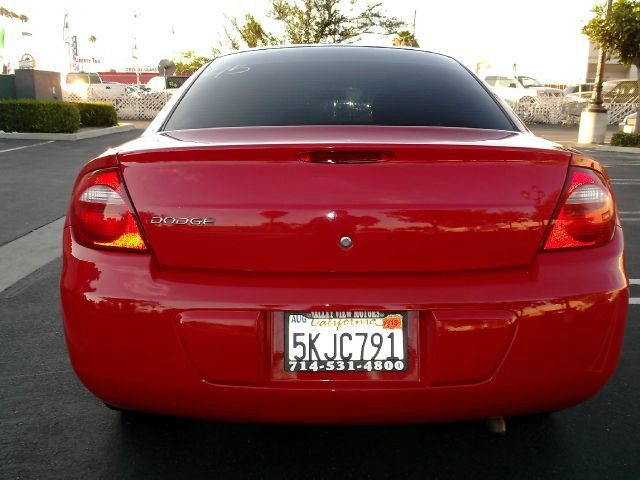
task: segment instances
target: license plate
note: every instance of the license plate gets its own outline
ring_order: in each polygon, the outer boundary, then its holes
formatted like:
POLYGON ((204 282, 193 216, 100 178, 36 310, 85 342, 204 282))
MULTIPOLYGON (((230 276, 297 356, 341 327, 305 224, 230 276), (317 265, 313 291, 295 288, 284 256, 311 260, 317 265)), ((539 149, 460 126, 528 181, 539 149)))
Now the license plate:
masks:
POLYGON ((403 371, 407 369, 407 350, 406 345, 407 319, 406 312, 354 311, 350 312, 285 312, 285 345, 284 366, 286 371, 341 372, 403 371))

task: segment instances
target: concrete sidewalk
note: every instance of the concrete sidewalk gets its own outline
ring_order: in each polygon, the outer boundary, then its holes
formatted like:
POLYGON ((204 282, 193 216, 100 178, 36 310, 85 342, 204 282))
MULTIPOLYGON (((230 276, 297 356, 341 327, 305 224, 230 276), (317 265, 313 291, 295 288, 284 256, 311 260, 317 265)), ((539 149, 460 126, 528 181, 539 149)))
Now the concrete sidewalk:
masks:
POLYGON ((138 128, 131 123, 123 123, 110 127, 86 127, 80 128, 78 132, 74 133, 52 133, 30 132, 0 132, 0 139, 17 140, 34 140, 57 141, 74 141, 95 138, 134 130, 138 128))
MULTIPOLYGON (((535 124, 527 126, 536 136, 568 146, 577 146, 578 133, 579 127, 575 126, 545 125, 546 124, 535 124)), ((609 143, 613 134, 618 131, 617 125, 610 125, 605 136, 605 142, 609 143)))
POLYGON ((144 130, 148 127, 151 122, 151 120, 123 120, 123 122, 129 123, 133 125, 136 129, 144 130))

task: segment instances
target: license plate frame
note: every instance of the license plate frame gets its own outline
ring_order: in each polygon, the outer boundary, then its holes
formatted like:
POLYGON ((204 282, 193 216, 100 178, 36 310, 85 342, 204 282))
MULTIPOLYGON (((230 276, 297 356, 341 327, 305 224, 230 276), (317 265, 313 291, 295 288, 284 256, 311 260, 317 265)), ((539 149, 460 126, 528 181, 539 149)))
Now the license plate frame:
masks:
MULTIPOLYGON (((296 311, 288 311, 284 312, 283 372, 292 373, 378 373, 405 373, 409 370, 408 311, 365 311, 359 310, 342 312, 296 311), (358 335, 363 340, 357 340, 361 348, 361 358, 357 359, 338 357, 337 336, 333 338, 334 354, 334 359, 318 359, 314 361, 311 353, 311 360, 301 360, 294 357, 292 348, 290 351, 290 333, 292 329, 292 316, 296 316, 293 331, 305 330, 299 326, 303 323, 300 317, 304 317, 309 323, 313 320, 319 322, 323 320, 334 321, 375 321, 381 324, 355 325, 361 330, 358 335), (383 347, 389 347, 389 342, 385 345, 384 341, 388 341, 392 343, 391 352, 396 353, 396 348, 401 347, 401 354, 390 357, 381 358, 376 355, 372 359, 363 352, 370 347, 377 348, 373 343, 373 337, 361 337, 365 334, 381 333, 382 332, 393 333, 393 339, 386 337, 383 341, 383 347), (401 341, 397 342, 397 332, 401 334, 401 341), (398 317, 401 321, 401 327, 397 326, 398 317), (385 320, 389 320, 390 324, 385 327, 385 320), (365 346, 361 341, 369 343, 365 346)), ((348 330, 341 333, 350 333, 354 332, 353 325, 347 325, 348 330)), ((336 323, 322 326, 330 330, 336 323)), ((313 333, 317 332, 319 328, 317 324, 313 333)), ((327 330, 325 335, 330 335, 331 331, 327 330)), ((344 338, 350 342, 355 340, 344 338)), ((346 353, 340 349, 342 355, 346 353)), ((306 332, 310 333, 311 327, 306 332)), ((295 348, 300 348, 298 344, 295 348)))

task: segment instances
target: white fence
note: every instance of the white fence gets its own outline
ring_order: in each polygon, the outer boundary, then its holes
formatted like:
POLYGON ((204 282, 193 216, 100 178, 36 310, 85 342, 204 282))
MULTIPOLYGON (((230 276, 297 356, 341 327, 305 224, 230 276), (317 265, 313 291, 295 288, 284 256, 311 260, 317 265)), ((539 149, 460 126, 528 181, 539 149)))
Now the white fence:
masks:
POLYGON ((112 103, 116 110, 119 119, 126 120, 152 120, 171 97, 171 93, 159 92, 137 92, 129 93, 115 98, 112 96, 102 95, 98 92, 89 92, 86 97, 72 93, 64 92, 63 96, 64 100, 104 101, 112 103))
MULTIPOLYGON (((507 102, 524 122, 528 124, 534 123, 549 124, 576 125, 579 123, 581 111, 587 106, 587 102, 577 102, 566 97, 554 98, 542 100, 529 97, 526 101, 507 102)), ((638 105, 638 96, 624 103, 605 103, 604 106, 608 112, 608 124, 617 124, 628 115, 637 111, 638 105)))
MULTIPOLYGON (((572 125, 578 125, 581 111, 586 107, 586 102, 577 102, 566 97, 541 99, 528 97, 525 101, 513 102, 507 102, 526 124, 534 123, 572 125)), ((72 93, 64 92, 64 100, 106 101, 114 104, 119 118, 125 120, 150 120, 154 118, 170 97, 172 93, 158 92, 132 92, 116 98, 103 96, 98 92, 91 92, 84 98, 72 93)), ((639 97, 635 97, 625 103, 612 103, 604 105, 609 115, 609 124, 617 124, 626 116, 637 111, 639 97)))

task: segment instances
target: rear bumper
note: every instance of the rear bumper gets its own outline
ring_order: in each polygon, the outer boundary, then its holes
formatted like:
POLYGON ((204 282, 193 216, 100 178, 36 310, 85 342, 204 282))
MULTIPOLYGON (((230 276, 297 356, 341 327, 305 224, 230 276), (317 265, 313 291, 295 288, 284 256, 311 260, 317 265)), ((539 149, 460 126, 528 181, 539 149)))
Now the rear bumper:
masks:
POLYGON ((73 367, 87 388, 108 403, 130 409, 222 420, 299 423, 378 423, 443 421, 523 414, 562 408, 584 401, 604 385, 616 367, 622 343, 629 291, 623 265, 623 241, 620 229, 610 244, 596 249, 538 255, 534 263, 525 269, 442 275, 335 275, 210 273, 158 270, 150 255, 124 254, 88 249, 74 242, 68 227, 64 233, 64 260, 61 289, 65 334, 73 367), (282 312, 332 309, 409 311, 410 369, 403 374, 370 374, 286 373, 282 372, 282 312))

